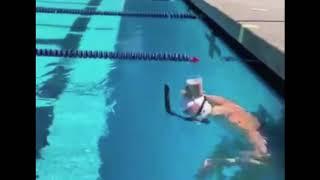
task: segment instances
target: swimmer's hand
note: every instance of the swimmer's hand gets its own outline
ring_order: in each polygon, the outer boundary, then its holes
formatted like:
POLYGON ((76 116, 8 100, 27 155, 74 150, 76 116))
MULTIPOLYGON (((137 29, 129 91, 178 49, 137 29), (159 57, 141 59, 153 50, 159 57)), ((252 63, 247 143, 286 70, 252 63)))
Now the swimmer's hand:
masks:
POLYGON ((211 122, 207 119, 203 119, 201 120, 194 120, 194 121, 197 125, 208 124, 211 122))

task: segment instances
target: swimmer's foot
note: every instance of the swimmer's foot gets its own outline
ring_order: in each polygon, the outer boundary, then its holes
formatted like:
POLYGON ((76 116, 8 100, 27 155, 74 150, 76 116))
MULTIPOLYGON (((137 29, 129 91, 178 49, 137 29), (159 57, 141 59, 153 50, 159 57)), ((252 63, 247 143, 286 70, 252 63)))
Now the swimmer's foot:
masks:
POLYGON ((230 163, 236 163, 237 159, 235 158, 226 158, 225 160, 230 163))

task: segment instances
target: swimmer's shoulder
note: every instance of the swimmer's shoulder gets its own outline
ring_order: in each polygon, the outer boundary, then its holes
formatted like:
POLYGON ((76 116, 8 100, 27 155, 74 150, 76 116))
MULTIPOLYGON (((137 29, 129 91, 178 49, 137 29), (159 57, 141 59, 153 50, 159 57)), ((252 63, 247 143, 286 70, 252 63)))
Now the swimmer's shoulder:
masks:
POLYGON ((225 103, 226 102, 228 101, 224 98, 220 96, 212 95, 205 95, 207 100, 211 103, 213 103, 217 105, 220 105, 225 103))

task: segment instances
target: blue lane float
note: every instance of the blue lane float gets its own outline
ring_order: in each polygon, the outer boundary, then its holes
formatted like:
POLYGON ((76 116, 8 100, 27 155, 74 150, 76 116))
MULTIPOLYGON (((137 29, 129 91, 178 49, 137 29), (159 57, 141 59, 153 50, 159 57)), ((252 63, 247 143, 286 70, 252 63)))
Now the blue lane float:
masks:
POLYGON ((158 13, 154 13, 134 12, 126 12, 106 11, 87 10, 81 9, 74 9, 56 8, 36 7, 36 12, 40 13, 44 13, 63 14, 73 14, 88 15, 92 15, 111 16, 119 16, 138 17, 142 17, 159 18, 178 19, 194 19, 197 17, 193 15, 188 13, 172 13, 166 12, 158 13))
POLYGON ((68 58, 88 58, 103 59, 126 60, 134 60, 157 61, 163 61, 186 62, 190 62, 195 63, 199 62, 200 59, 196 57, 189 56, 185 54, 173 53, 157 53, 135 52, 111 52, 103 51, 81 50, 68 50, 46 49, 37 49, 36 47, 36 55, 39 56, 63 57, 68 58))

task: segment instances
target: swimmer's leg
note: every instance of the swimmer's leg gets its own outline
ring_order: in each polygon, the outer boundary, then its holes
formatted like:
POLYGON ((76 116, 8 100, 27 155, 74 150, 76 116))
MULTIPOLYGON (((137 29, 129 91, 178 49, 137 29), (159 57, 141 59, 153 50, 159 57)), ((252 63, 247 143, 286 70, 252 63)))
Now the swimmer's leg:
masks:
POLYGON ((265 118, 263 118, 263 115, 258 112, 250 112, 251 114, 255 116, 258 120, 260 124, 259 128, 256 130, 260 130, 259 131, 263 129, 264 126, 265 128, 266 122, 265 118))
POLYGON ((263 126, 264 127, 266 123, 265 121, 260 121, 260 127, 258 129, 259 131, 262 130, 263 126))

